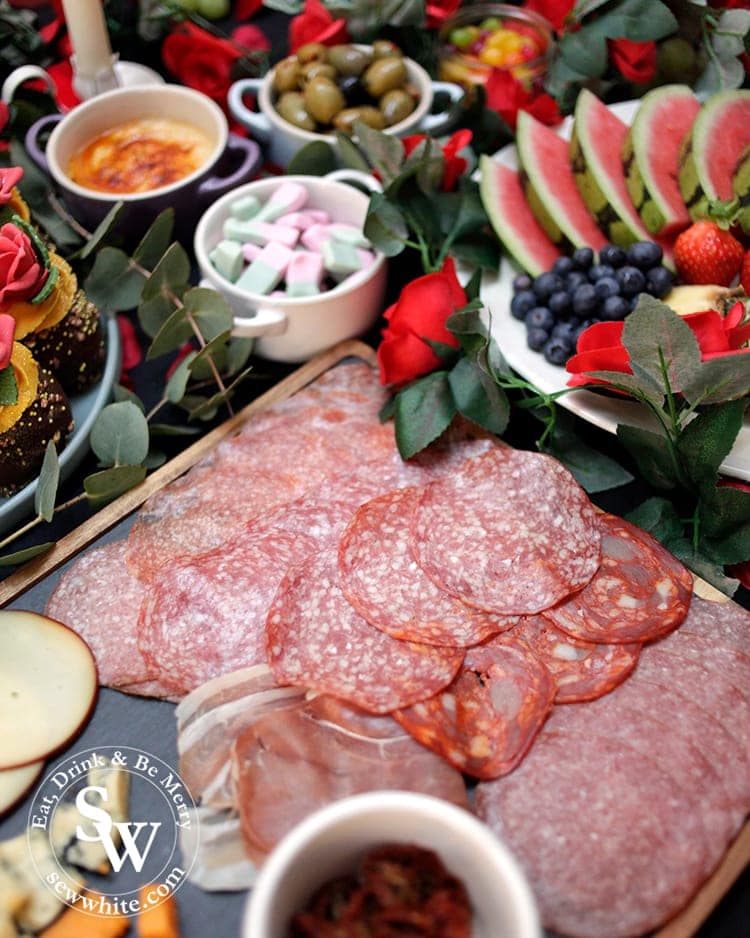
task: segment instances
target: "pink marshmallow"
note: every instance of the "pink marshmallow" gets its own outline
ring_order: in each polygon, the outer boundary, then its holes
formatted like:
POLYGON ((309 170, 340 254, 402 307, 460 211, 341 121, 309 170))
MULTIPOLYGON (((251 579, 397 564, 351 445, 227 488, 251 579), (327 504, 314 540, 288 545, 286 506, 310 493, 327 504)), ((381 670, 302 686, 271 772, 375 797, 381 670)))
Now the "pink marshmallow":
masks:
POLYGON ((306 214, 310 215, 313 219, 313 220, 319 224, 327 224, 331 221, 329 213, 324 210, 310 208, 306 210, 306 214))
POLYGON ((320 252, 323 244, 331 238, 327 225, 315 224, 303 232, 300 238, 300 243, 311 251, 316 252, 320 252))
POLYGON ((276 220, 276 225, 283 225, 292 227, 301 231, 309 228, 318 222, 313 216, 311 212, 298 212, 292 213, 282 216, 276 220))
POLYGON ((267 244, 273 242, 279 243, 289 248, 295 247, 300 234, 296 229, 288 226, 252 221, 247 224, 245 231, 246 239, 257 244, 267 244))
POLYGON ((250 242, 245 242, 242 246, 242 251, 244 259, 249 263, 256 259, 259 256, 263 249, 260 245, 250 242))
POLYGON ((371 265, 375 260, 375 256, 373 252, 365 249, 357 248, 357 254, 360 260, 362 269, 365 269, 371 265))
POLYGON ((322 281, 324 274, 323 258, 320 254, 306 251, 298 251, 293 254, 286 271, 286 279, 287 285, 308 284, 318 284, 322 281))
POLYGON ((270 197, 260 210, 256 217, 263 221, 272 221, 283 215, 299 211, 307 202, 308 194, 307 189, 300 183, 287 181, 282 183, 275 189, 270 197))

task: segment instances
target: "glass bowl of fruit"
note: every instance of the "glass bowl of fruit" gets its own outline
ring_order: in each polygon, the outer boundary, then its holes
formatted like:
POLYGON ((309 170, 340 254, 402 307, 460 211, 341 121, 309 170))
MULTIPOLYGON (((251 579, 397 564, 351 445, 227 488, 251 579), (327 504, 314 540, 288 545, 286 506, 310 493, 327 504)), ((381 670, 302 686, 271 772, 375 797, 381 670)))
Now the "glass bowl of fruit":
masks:
POLYGON ((493 68, 506 69, 528 89, 540 87, 552 58, 555 45, 553 28, 549 21, 535 12, 507 4, 479 3, 462 8, 444 23, 439 34, 439 77, 444 81, 451 81, 467 87, 486 83, 493 68))

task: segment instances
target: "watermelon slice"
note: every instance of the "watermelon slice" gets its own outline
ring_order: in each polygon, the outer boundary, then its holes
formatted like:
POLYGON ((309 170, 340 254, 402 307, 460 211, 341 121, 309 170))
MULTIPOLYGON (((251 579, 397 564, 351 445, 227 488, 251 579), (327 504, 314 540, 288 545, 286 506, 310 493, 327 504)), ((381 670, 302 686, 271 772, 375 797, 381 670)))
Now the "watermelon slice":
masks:
POLYGON ((677 181, 681 143, 690 131, 700 109, 700 103, 687 85, 665 85, 648 92, 642 99, 626 137, 622 154, 628 192, 646 228, 654 235, 675 236, 690 224, 690 218, 677 181))
POLYGON ((733 176, 733 191, 739 202, 739 213, 738 220, 744 231, 750 233, 750 146, 748 146, 737 163, 733 176))
POLYGON ((503 245, 516 262, 533 277, 549 269, 561 252, 547 235, 533 214, 524 195, 519 175, 516 171, 493 160, 488 155, 481 155, 480 160, 480 197, 494 230, 503 245))
POLYGON ((729 90, 715 94, 704 103, 693 125, 691 133, 684 141, 680 158, 679 185, 691 217, 695 220, 708 216, 710 201, 731 199, 733 195, 732 181, 738 161, 750 142, 750 90, 729 90))
POLYGON ((577 247, 591 246, 596 252, 608 242, 597 225, 582 199, 574 178, 569 156, 568 142, 525 111, 519 111, 516 130, 516 146, 521 167, 521 181, 530 207, 550 239, 565 252, 577 247))
POLYGON ((671 256, 667 239, 656 238, 646 229, 628 193, 621 157, 628 128, 599 98, 586 88, 579 93, 576 104, 570 150, 575 180, 584 201, 601 229, 611 242, 624 247, 641 240, 658 240, 665 252, 665 263, 671 256))

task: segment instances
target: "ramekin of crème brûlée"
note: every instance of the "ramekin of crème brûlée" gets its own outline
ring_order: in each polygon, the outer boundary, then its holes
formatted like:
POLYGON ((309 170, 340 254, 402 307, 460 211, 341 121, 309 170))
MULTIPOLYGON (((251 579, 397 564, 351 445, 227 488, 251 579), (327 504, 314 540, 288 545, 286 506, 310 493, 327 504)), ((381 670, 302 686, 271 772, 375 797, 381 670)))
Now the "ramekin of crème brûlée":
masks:
POLYGON ((256 176, 262 158, 256 142, 230 134, 224 113, 211 99, 197 91, 173 84, 120 88, 91 98, 64 115, 48 115, 33 124, 26 135, 26 147, 33 159, 52 176, 73 216, 92 230, 120 200, 124 208, 118 220, 118 233, 131 238, 140 237, 160 212, 171 206, 175 212, 176 232, 188 233, 201 211, 217 197, 256 176), (45 145, 43 139, 50 127, 54 127, 45 145))

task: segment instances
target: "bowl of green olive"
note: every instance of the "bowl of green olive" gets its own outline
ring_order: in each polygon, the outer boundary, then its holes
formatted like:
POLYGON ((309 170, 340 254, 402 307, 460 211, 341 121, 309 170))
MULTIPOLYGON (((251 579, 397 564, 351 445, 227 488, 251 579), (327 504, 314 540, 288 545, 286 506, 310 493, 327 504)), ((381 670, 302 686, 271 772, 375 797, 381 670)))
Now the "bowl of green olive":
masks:
POLYGON ((390 41, 380 39, 371 45, 347 44, 328 46, 318 43, 309 43, 281 61, 261 79, 249 78, 234 82, 229 90, 228 103, 231 113, 263 145, 269 162, 285 167, 300 148, 313 141, 324 140, 335 148, 337 131, 352 135, 356 120, 396 137, 419 132, 436 136, 447 131, 456 120, 465 90, 455 83, 433 81, 425 70, 390 41), (431 113, 438 94, 441 102, 440 113, 431 113), (248 104, 248 97, 257 102, 257 111, 248 104))

